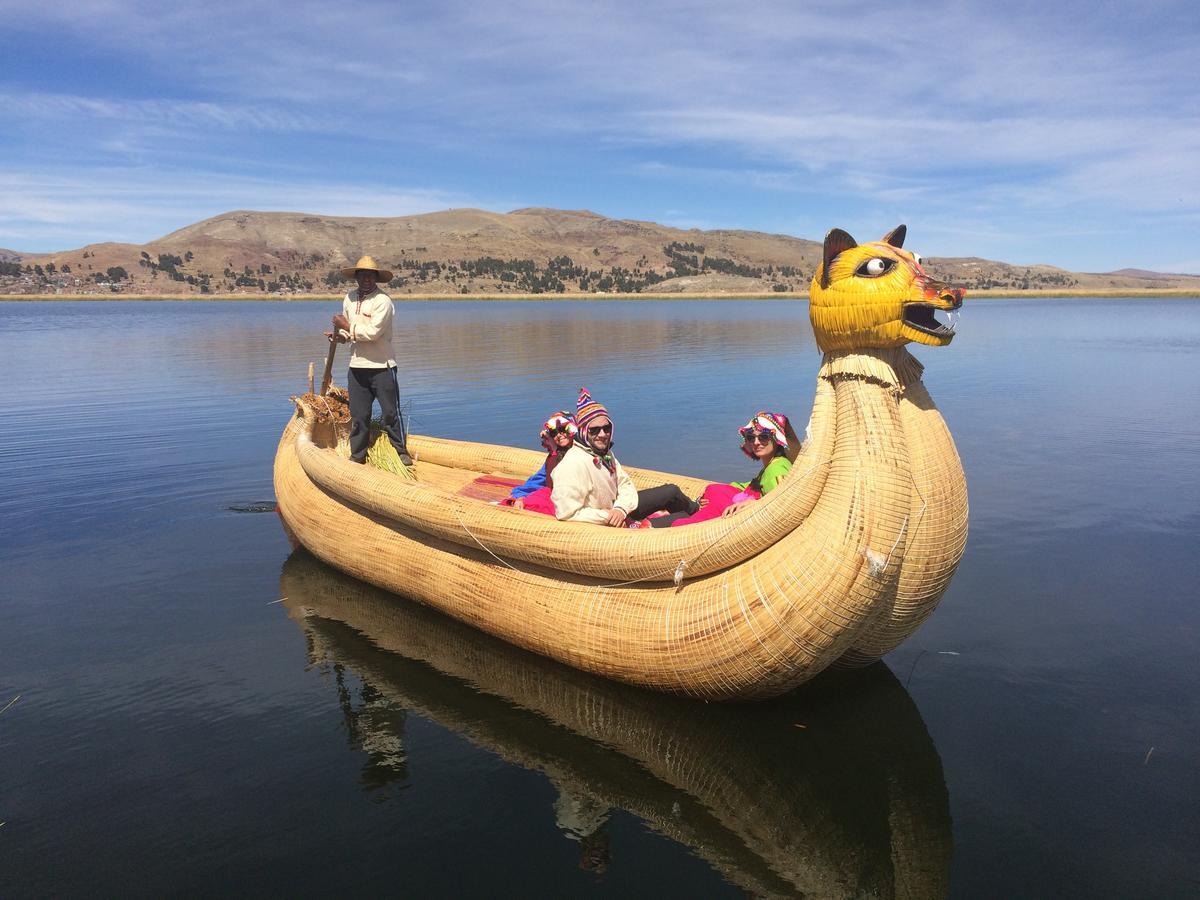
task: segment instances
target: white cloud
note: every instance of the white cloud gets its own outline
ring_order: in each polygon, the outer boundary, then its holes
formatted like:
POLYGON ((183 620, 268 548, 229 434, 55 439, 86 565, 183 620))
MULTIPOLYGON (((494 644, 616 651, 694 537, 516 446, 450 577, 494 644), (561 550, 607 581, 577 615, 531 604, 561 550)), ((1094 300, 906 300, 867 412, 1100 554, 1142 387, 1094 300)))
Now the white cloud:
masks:
MULTIPOLYGON (((1200 97, 1189 74, 1200 29, 1193 5, 1181 3, 904 2, 852 8, 832 3, 761 2, 748 7, 715 2, 602 0, 581 4, 528 0, 483 5, 455 0, 420 8, 376 0, 346 2, 227 0, 165 6, 145 0, 79 0, 68 5, 0 1, 5 23, 20 33, 45 33, 62 51, 53 84, 0 81, 0 166, 6 172, 52 173, 50 158, 78 185, 80 204, 131 212, 138 221, 195 220, 224 198, 230 207, 279 207, 293 196, 314 210, 320 197, 340 210, 373 194, 363 186, 372 173, 397 167, 419 185, 433 168, 448 197, 458 195, 446 159, 452 153, 465 185, 503 181, 505 195, 540 196, 562 157, 590 180, 661 177, 664 207, 686 208, 679 221, 734 222, 755 218, 755 209, 731 206, 730 194, 792 194, 807 205, 792 221, 818 221, 852 212, 889 219, 900 212, 937 229, 958 218, 962 234, 1019 248, 1022 232, 1075 233, 1102 221, 1096 241, 1121 240, 1128 222, 1156 212, 1175 224, 1200 211, 1200 97), (218 191, 130 193, 120 208, 88 172, 118 162, 159 171, 227 171, 264 176, 246 181, 223 175, 218 191), (72 45, 107 59, 122 77, 72 74, 72 45), (85 136, 76 146, 44 139, 46 126, 85 136)), ((47 216, 60 216, 33 179, 29 200, 47 216)), ((401 188, 397 200, 412 205, 422 197, 401 188)))
POLYGON ((61 123, 84 121, 115 121, 125 124, 163 125, 191 129, 219 128, 226 129, 255 129, 281 131, 314 131, 332 130, 335 123, 326 118, 320 118, 280 108, 209 102, 177 101, 163 99, 135 100, 90 97, 36 92, 23 94, 11 93, 0 94, 0 113, 22 117, 25 121, 36 119, 57 120, 61 123))
POLYGON ((480 207, 485 205, 470 196, 434 188, 393 186, 367 187, 352 184, 289 182, 231 176, 130 169, 95 171, 81 178, 52 174, 28 176, 0 174, 0 246, 32 252, 71 248, 99 240, 144 243, 203 218, 236 209, 312 212, 328 215, 365 216, 403 216, 453 207, 480 207), (51 235, 59 242, 53 246, 43 243, 51 235))

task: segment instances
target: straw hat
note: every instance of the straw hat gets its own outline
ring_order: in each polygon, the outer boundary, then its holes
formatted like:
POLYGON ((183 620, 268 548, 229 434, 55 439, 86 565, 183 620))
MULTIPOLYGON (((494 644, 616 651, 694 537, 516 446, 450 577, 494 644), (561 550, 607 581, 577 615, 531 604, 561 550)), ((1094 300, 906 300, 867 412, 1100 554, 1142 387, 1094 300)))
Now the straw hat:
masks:
POLYGON ((357 270, 368 270, 376 272, 377 280, 381 283, 389 282, 393 277, 393 273, 385 269, 381 269, 373 258, 368 255, 363 255, 354 266, 346 267, 340 270, 342 275, 348 279, 354 279, 357 270))

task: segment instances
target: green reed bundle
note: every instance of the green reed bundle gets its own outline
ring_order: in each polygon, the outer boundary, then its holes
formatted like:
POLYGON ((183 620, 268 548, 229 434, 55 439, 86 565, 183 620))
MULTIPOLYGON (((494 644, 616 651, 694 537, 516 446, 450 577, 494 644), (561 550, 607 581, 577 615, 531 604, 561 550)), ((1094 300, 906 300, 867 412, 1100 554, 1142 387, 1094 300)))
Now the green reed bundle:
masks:
MULTIPOLYGON (((367 464, 379 469, 395 474, 407 480, 417 480, 412 467, 404 465, 388 437, 382 430, 380 420, 373 420, 370 427, 371 438, 367 454, 367 464)), ((339 429, 337 452, 346 457, 350 455, 348 432, 339 429)))

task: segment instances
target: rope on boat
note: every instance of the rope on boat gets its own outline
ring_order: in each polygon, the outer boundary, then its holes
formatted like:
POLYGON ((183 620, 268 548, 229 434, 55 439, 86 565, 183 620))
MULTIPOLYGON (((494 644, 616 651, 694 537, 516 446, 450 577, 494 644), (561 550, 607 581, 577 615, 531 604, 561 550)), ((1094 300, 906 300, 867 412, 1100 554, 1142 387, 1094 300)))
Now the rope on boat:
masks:
POLYGON ((462 528, 478 545, 482 549, 490 555, 500 563, 521 574, 528 574, 519 569, 496 554, 482 543, 471 531, 464 522, 459 512, 456 507, 455 514, 462 528))
MULTIPOLYGON (((677 588, 681 587, 685 576, 685 570, 717 545, 753 519, 756 513, 762 513, 760 509, 752 510, 747 516, 740 516, 726 532, 716 538, 690 559, 681 559, 672 573, 672 581, 677 588)), ((464 532, 482 549, 500 563, 521 574, 530 574, 516 567, 498 555, 485 545, 469 528, 463 520, 459 511, 456 507, 454 512, 464 532)), ((660 580, 661 576, 655 572, 651 574, 623 582, 594 585, 598 589, 603 589, 627 586, 650 580, 660 580)), ((797 480, 802 481, 818 468, 833 462, 831 458, 815 464, 800 474, 797 480)), ((899 542, 899 538, 887 557, 888 561, 899 542)), ((901 536, 905 532, 902 525, 901 536)), ((886 559, 882 568, 886 568, 886 559)))
MULTIPOLYGON (((752 520, 757 512, 761 512, 761 508, 757 510, 753 510, 745 517, 739 516, 733 527, 721 535, 717 537, 688 561, 681 561, 681 567, 685 568, 687 564, 693 563, 701 559, 705 554, 734 533, 738 528, 752 520)), ((832 457, 824 461, 814 464, 799 475, 798 481, 802 481, 818 468, 832 463, 832 457)), ((682 572, 677 568, 676 573, 676 586, 682 579, 682 572)))
MULTIPOLYGON (((881 564, 871 557, 879 555, 868 549, 864 549, 864 555, 868 561, 870 569, 870 574, 874 577, 879 577, 885 572, 896 549, 903 538, 907 536, 907 527, 910 515, 906 514, 902 523, 899 535, 881 564)), ((909 476, 913 491, 922 502, 913 531, 914 536, 919 529, 921 521, 928 506, 928 501, 923 497, 910 469, 909 476)))
MULTIPOLYGON (((516 572, 523 574, 529 574, 513 565, 496 554, 476 537, 465 523, 456 508, 455 514, 464 531, 486 552, 499 562, 516 572)), ((653 574, 626 582, 596 585, 597 588, 609 588, 629 585, 658 577, 653 574)), ((675 571, 675 582, 678 586, 682 580, 682 571, 687 565, 687 560, 681 560, 675 571)))

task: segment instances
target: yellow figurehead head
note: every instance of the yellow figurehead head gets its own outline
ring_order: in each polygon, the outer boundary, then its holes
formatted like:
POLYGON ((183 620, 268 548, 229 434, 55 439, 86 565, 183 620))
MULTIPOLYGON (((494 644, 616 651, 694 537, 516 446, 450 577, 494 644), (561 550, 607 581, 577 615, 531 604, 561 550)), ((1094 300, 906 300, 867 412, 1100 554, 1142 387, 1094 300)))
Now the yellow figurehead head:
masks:
POLYGON ((948 345, 955 334, 952 326, 938 321, 934 310, 955 311, 962 306, 964 290, 930 279, 922 269, 919 255, 902 249, 907 226, 900 225, 878 242, 859 245, 847 232, 834 228, 825 237, 822 264, 818 267, 810 287, 810 319, 821 351, 900 347, 910 341, 935 346, 948 345))

